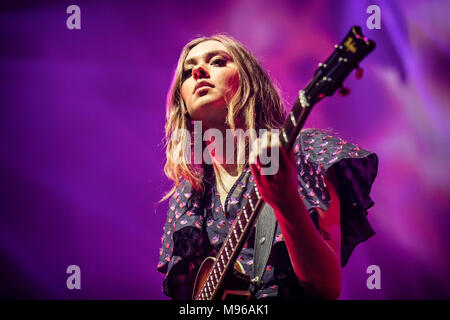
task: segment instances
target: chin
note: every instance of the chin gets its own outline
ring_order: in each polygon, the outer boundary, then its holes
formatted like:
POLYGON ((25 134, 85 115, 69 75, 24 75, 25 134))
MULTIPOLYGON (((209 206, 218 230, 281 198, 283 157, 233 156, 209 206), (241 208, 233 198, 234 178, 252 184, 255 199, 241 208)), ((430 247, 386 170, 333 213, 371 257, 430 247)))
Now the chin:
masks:
POLYGON ((210 128, 218 127, 222 127, 226 120, 227 115, 229 111, 225 108, 219 109, 212 106, 202 105, 201 107, 197 108, 190 113, 190 117, 195 121, 201 121, 203 129, 207 127, 210 128))
POLYGON ((215 114, 219 113, 224 112, 226 118, 227 112, 228 107, 227 107, 222 99, 218 100, 208 99, 202 99, 202 97, 195 102, 189 113, 192 119, 197 120, 202 120, 206 118, 211 118, 211 113, 215 114))

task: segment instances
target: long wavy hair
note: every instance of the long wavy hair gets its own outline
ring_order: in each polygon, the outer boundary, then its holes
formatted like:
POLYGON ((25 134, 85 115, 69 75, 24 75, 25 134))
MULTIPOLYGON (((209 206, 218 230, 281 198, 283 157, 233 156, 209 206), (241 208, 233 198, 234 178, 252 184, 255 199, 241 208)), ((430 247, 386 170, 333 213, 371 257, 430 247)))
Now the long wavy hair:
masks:
MULTIPOLYGON (((251 129, 266 129, 281 128, 285 118, 285 111, 278 88, 274 85, 253 54, 234 38, 223 34, 219 34, 209 37, 198 37, 187 43, 181 52, 167 97, 165 133, 166 162, 164 169, 166 176, 174 182, 172 189, 160 200, 163 201, 172 195, 183 179, 189 182, 193 189, 202 193, 204 189, 203 179, 204 173, 204 166, 193 165, 185 156, 186 150, 193 147, 193 124, 181 95, 181 86, 183 81, 184 63, 187 56, 191 49, 200 43, 210 40, 215 40, 223 44, 233 59, 238 68, 239 78, 239 86, 236 93, 228 103, 228 113, 225 122, 230 129, 240 128, 244 130, 251 129), (186 132, 190 132, 190 136, 186 132)), ((238 168, 243 169, 245 163, 238 168)))

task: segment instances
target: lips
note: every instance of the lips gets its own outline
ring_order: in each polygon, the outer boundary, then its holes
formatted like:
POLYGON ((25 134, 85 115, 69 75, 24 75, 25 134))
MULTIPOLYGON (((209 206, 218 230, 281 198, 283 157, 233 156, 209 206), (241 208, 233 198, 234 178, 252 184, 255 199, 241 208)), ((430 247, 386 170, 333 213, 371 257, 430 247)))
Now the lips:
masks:
POLYGON ((200 81, 199 84, 198 82, 194 89, 194 93, 199 89, 205 87, 212 87, 210 88, 214 87, 213 85, 208 82, 204 81, 200 81))

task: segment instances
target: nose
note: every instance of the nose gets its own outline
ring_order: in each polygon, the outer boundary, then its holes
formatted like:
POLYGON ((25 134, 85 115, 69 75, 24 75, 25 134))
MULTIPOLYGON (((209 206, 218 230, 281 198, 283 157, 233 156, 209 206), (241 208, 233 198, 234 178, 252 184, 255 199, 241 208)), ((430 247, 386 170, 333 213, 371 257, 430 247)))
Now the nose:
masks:
POLYGON ((197 79, 203 78, 208 76, 208 72, 202 67, 200 66, 198 66, 193 69, 193 79, 195 80, 199 80, 197 79))

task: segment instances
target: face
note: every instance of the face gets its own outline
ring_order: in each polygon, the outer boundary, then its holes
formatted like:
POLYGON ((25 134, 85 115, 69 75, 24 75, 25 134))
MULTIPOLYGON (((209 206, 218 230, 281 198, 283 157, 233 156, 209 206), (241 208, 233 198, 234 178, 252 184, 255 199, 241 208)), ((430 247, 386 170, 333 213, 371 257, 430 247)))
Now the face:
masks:
POLYGON ((183 81, 181 87, 181 94, 190 116, 194 120, 202 120, 202 128, 219 128, 223 127, 228 111, 228 103, 237 91, 239 83, 239 76, 237 66, 233 60, 231 55, 222 43, 214 40, 208 40, 197 45, 190 50, 185 60, 184 65, 183 81))

